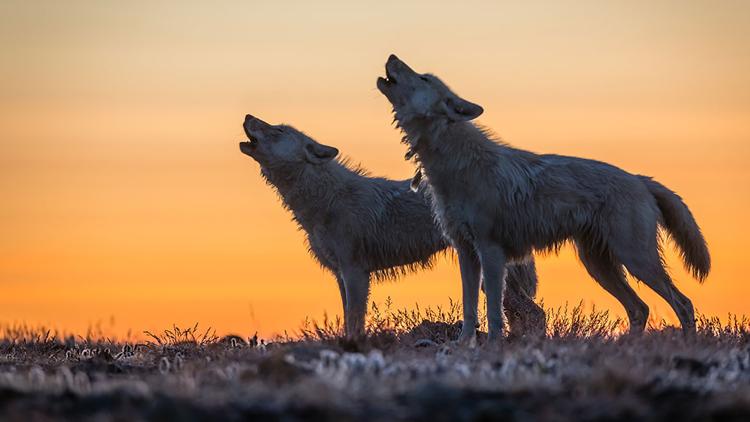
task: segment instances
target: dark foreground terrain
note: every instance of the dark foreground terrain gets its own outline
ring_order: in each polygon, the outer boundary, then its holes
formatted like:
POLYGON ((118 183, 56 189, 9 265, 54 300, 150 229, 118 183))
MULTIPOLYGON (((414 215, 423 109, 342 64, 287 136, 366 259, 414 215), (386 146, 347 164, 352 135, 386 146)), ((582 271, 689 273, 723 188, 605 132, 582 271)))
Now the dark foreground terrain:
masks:
POLYGON ((278 339, 268 344, 253 338, 227 337, 219 338, 197 329, 174 329, 148 337, 151 341, 126 344, 99 339, 55 336, 42 330, 5 328, 0 345, 0 420, 210 420, 319 421, 484 421, 491 420, 592 421, 597 420, 750 421, 750 326, 746 320, 732 320, 726 325, 706 318, 699 321, 699 335, 686 339, 676 330, 657 324, 641 337, 617 336, 622 324, 601 313, 582 314, 580 307, 570 311, 550 312, 547 339, 509 339, 502 350, 460 349, 445 341, 457 335, 456 311, 373 312, 368 340, 349 342, 337 339, 337 323, 307 324, 297 339, 278 339))

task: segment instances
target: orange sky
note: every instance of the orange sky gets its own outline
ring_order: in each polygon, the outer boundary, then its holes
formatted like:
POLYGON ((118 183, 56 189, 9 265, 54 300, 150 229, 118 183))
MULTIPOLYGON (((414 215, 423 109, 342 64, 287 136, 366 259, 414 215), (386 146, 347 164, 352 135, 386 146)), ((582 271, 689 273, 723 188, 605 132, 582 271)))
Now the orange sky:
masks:
MULTIPOLYGON (((307 254, 300 234, 258 173, 258 166, 238 151, 243 115, 250 112, 270 122, 286 122, 337 148, 378 175, 407 179, 413 171, 392 127, 388 104, 374 87, 388 53, 394 52, 418 69, 437 73, 461 95, 485 107, 481 121, 513 145, 530 150, 582 156, 610 162, 632 172, 651 175, 681 194, 693 211, 711 247, 715 269, 703 286, 691 279, 671 253, 669 259, 677 284, 704 314, 748 313, 747 249, 741 240, 750 236, 747 220, 750 192, 750 2, 589 2, 514 4, 474 2, 285 3, 219 2, 212 6, 151 2, 46 2, 4 1, 0 7, 0 309, 0 323, 44 324, 79 333, 98 321, 108 333, 119 335, 199 322, 223 332, 269 334, 298 328, 304 317, 341 312, 336 284, 307 254)), ((584 300, 622 316, 622 308, 587 276, 568 248, 558 257, 540 258, 540 296, 548 306, 584 300)), ((454 263, 442 261, 435 270, 374 286, 373 300, 391 296, 396 306, 434 305, 460 298, 460 283, 454 263)), ((642 285, 637 288, 657 316, 675 320, 667 305, 642 285)))

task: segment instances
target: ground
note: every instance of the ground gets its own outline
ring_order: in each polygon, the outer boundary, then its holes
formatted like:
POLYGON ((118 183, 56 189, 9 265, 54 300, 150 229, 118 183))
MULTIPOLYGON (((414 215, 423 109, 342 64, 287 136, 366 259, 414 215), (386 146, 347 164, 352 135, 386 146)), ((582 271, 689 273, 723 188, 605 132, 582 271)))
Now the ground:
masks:
POLYGON ((239 336, 216 337, 211 330, 173 328, 157 335, 147 333, 148 342, 126 343, 104 339, 58 336, 37 328, 5 327, 0 342, 0 420, 234 420, 257 419, 267 421, 454 421, 497 420, 582 421, 611 420, 750 421, 750 325, 747 319, 732 318, 722 324, 716 319, 700 318, 698 334, 687 338, 678 330, 654 322, 643 336, 623 336, 623 324, 598 311, 584 313, 580 306, 570 310, 549 310, 547 338, 509 338, 499 350, 480 346, 470 350, 449 343, 458 333, 457 310, 370 311, 369 338, 349 342, 340 338, 340 323, 306 323, 296 336, 265 341, 239 336))

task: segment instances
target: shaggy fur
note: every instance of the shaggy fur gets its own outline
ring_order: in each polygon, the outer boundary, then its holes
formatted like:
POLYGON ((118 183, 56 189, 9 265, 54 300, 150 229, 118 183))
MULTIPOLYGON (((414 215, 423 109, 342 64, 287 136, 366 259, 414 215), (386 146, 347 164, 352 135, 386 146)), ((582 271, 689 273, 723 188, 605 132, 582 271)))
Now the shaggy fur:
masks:
POLYGON ((631 174, 603 162, 557 155, 539 155, 514 148, 494 140, 488 133, 470 122, 484 111, 481 107, 460 98, 434 76, 415 72, 394 55, 386 63, 386 78, 379 78, 377 86, 393 105, 396 121, 406 134, 405 140, 419 163, 419 173, 430 189, 434 211, 445 234, 457 248, 462 272, 465 324, 460 341, 472 341, 480 271, 488 296, 488 319, 491 339, 501 338, 503 325, 501 308, 504 285, 503 278, 505 263, 527 259, 534 251, 557 251, 564 242, 573 242, 583 263, 592 277, 623 304, 629 317, 632 331, 643 331, 649 310, 627 283, 622 266, 663 297, 676 312, 685 331, 693 332, 695 328, 693 305, 674 285, 663 265, 657 229, 660 225, 674 238, 682 253, 686 267, 702 281, 710 270, 710 257, 705 241, 690 211, 676 194, 650 178, 631 174))
MULTIPOLYGON (((338 280, 345 316, 345 326, 348 336, 359 335, 363 330, 370 279, 393 279, 412 270, 431 267, 437 253, 445 250, 448 245, 434 221, 430 207, 423 191, 412 192, 408 182, 369 177, 361 168, 353 168, 344 161, 334 160, 339 150, 318 143, 294 128, 284 125, 273 126, 248 115, 243 126, 250 141, 240 143, 241 151, 256 160, 266 181, 276 189, 285 207, 291 211, 299 227, 306 233, 310 252, 322 266, 330 270, 338 280)), ((532 262, 514 269, 509 281, 512 292, 506 300, 510 316, 521 326, 529 322, 529 330, 543 330, 544 313, 533 301, 537 283, 535 269, 532 262)))

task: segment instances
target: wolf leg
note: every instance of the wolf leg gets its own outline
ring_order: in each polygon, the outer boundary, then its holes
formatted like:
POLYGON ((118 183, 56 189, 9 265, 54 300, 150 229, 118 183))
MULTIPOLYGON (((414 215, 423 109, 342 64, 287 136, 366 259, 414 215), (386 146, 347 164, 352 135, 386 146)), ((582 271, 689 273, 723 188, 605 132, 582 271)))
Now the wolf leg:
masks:
POLYGON ((624 263, 626 268, 633 276, 642 281, 668 302, 677 315, 683 330, 687 334, 694 334, 696 329, 694 308, 690 299, 680 292, 674 284, 664 268, 658 255, 658 251, 654 251, 654 253, 646 253, 642 259, 624 263))
POLYGON ((336 278, 339 289, 344 315, 346 321, 347 309, 346 290, 345 283, 343 277, 340 272, 336 272, 336 278))
POLYGON ((608 240, 608 244, 615 258, 636 278, 642 281, 669 303, 680 321, 683 331, 688 334, 695 333, 695 316, 692 302, 676 288, 664 267, 661 259, 658 242, 656 217, 646 219, 636 219, 626 228, 622 225, 615 226, 608 240))
POLYGON ((478 323, 478 302, 480 278, 480 267, 478 258, 472 247, 464 245, 457 248, 461 276, 463 301, 463 323, 461 333, 458 339, 459 344, 473 347, 476 342, 476 326, 478 323))
POLYGON ((492 343, 502 340, 504 327, 504 317, 502 308, 503 300, 503 295, 505 286, 506 262, 505 255, 501 247, 493 243, 484 243, 479 246, 478 250, 481 266, 482 278, 487 298, 488 342, 492 343))
POLYGON ((347 337, 351 338, 364 335, 365 331, 365 319, 368 297, 369 295, 370 273, 358 267, 344 267, 342 273, 345 290, 345 302, 346 306, 345 315, 345 329, 347 337))
POLYGON ((647 322, 649 311, 648 306, 641 300, 627 282, 621 263, 616 263, 606 253, 598 252, 592 248, 576 242, 579 257, 590 275, 608 292, 614 296, 625 308, 629 321, 629 330, 631 334, 638 334, 642 333, 647 322))

